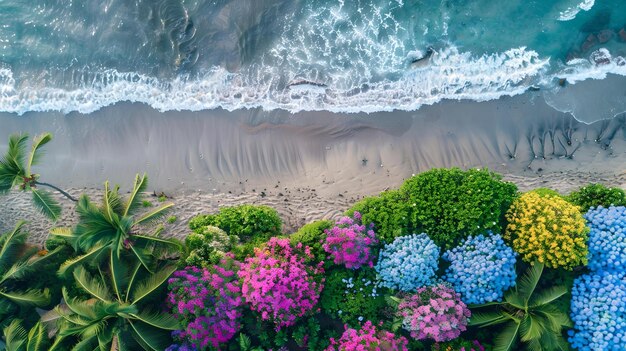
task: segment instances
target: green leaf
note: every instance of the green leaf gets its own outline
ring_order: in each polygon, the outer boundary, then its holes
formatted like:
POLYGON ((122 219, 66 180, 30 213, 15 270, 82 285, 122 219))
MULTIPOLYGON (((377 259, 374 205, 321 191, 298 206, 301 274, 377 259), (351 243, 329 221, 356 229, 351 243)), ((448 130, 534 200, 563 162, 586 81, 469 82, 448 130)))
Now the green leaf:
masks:
POLYGON ((152 269, 150 267, 152 260, 149 253, 145 252, 143 249, 134 247, 134 245, 130 245, 131 249, 133 252, 135 256, 143 266, 149 273, 153 273, 152 269))
POLYGON ((31 169, 32 165, 37 165, 43 153, 40 149, 42 147, 46 144, 52 140, 52 135, 49 133, 43 133, 34 137, 28 162, 26 168, 26 176, 29 177, 31 176, 31 169))
POLYGON ((170 209, 175 204, 171 203, 167 203, 142 215, 139 219, 135 221, 135 225, 151 223, 165 216, 170 209))
POLYGON ((24 347, 27 340, 27 334, 25 330, 21 324, 21 320, 15 318, 3 331, 6 351, 24 351, 24 347))
POLYGON ((496 312, 488 312, 482 313, 473 311, 468 323, 469 326, 477 326, 484 327, 502 323, 508 321, 506 317, 500 313, 496 312))
POLYGON ((246 335, 242 333, 239 334, 239 339, 240 349, 243 351, 247 351, 249 350, 251 346, 251 342, 250 338, 246 335))
POLYGON ((44 351, 48 350, 49 340, 46 333, 47 333, 45 326, 41 322, 37 322, 33 328, 29 331, 28 336, 28 343, 25 351, 44 351))
POLYGON ((5 291, 0 291, 0 296, 4 296, 6 298, 19 305, 24 306, 42 306, 48 304, 50 301, 50 295, 48 289, 40 290, 31 289, 23 292, 19 292, 13 291, 9 292, 5 291))
POLYGON ((109 262, 110 266, 111 277, 111 281, 115 294, 120 302, 124 300, 122 293, 123 289, 127 282, 126 279, 126 267, 122 263, 120 259, 115 251, 111 250, 109 262))
POLYGON ((32 189, 33 199, 34 204, 37 208, 41 212, 46 216, 54 221, 58 220, 60 216, 61 212, 61 206, 53 198, 48 192, 42 190, 32 189))
POLYGON ((524 342, 528 342, 532 340, 537 340, 542 337, 543 330, 542 325, 542 321, 538 318, 533 316, 530 314, 521 320, 519 331, 520 333, 520 339, 524 342))
POLYGON ((125 216, 132 215, 136 209, 141 206, 142 200, 141 193, 144 192, 147 187, 148 183, 148 179, 145 173, 141 178, 137 173, 134 183, 133 188, 127 201, 122 215, 125 216))
POLYGON ((516 344, 519 328, 519 324, 513 322, 509 322, 504 328, 494 339, 494 346, 493 351, 506 351, 517 350, 513 348, 516 344))
POLYGON ((520 299, 524 301, 524 305, 527 306, 530 299, 533 294, 540 279, 543 271, 544 265, 540 263, 535 261, 529 268, 522 277, 518 279, 517 289, 516 289, 519 294, 520 299))
POLYGON ((22 246, 25 242, 27 237, 26 233, 22 232, 22 229, 26 222, 24 221, 18 221, 13 230, 0 236, 0 243, 3 245, 0 249, 0 267, 6 267, 11 265, 17 260, 17 256, 22 246))
POLYGON ((108 291, 104 283, 97 280, 90 276, 85 269, 81 265, 74 270, 73 274, 77 285, 92 296, 104 302, 110 302, 111 299, 108 291))
POLYGON ((555 286, 543 290, 540 292, 532 296, 530 300, 530 307, 536 307, 549 304, 549 303, 553 302, 566 294, 567 294, 568 290, 566 286, 555 286))
POLYGON ((162 284, 166 282, 167 280, 176 269, 176 266, 170 265, 163 268, 156 273, 151 275, 138 284, 137 288, 132 291, 132 300, 135 305, 144 298, 150 295, 154 291, 159 288, 162 284))
POLYGON ((129 323, 134 331, 134 335, 138 342, 139 342, 150 347, 151 350, 156 351, 160 351, 165 349, 170 344, 171 340, 169 332, 165 330, 152 327, 144 323, 140 322, 133 322, 129 320, 129 323))
POLYGON ((171 315, 167 313, 157 313, 143 312, 139 312, 135 314, 130 314, 135 318, 140 321, 155 328, 173 331, 181 328, 180 323, 171 315))
POLYGON ((77 266, 86 263, 90 260, 93 259, 102 253, 106 247, 104 246, 95 246, 90 251, 83 255, 75 257, 75 258, 68 260, 61 265, 59 269, 58 274, 63 275, 75 268, 77 266))

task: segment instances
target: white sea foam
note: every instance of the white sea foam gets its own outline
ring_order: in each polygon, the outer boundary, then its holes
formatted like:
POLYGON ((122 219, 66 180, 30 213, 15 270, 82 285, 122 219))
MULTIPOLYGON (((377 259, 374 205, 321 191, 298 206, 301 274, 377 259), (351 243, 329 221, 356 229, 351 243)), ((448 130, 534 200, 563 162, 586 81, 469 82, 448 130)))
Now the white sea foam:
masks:
POLYGON ((568 21, 573 20, 580 11, 588 11, 595 5, 595 0, 584 0, 575 7, 571 7, 564 11, 560 12, 559 21, 568 21))

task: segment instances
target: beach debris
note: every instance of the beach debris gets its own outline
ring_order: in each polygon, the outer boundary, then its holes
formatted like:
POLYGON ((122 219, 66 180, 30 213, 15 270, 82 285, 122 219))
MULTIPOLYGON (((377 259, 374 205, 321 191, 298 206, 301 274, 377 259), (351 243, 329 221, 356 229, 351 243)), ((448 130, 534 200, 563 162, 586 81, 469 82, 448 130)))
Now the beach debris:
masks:
POLYGON ((618 33, 620 38, 622 41, 626 41, 626 28, 622 28, 618 33))
POLYGON ((586 39, 581 46, 581 51, 584 52, 588 51, 590 49, 597 44, 598 44, 598 40, 596 36, 593 34, 589 34, 589 35, 586 39))
POLYGON ((562 87, 564 87, 566 85, 567 81, 565 78, 560 78, 558 81, 558 85, 562 87))
POLYGON ((413 69, 421 68, 425 67, 429 65, 431 56, 436 53, 434 49, 432 47, 428 47, 428 48, 425 54, 421 57, 413 59, 410 64, 410 68, 413 69))
POLYGON ((368 160, 367 158, 363 158, 361 161, 362 161, 362 165, 365 166, 367 165, 368 160))
POLYGON ((602 44, 607 42, 611 40, 615 34, 613 30, 607 29, 600 31, 597 36, 599 43, 602 44))
POLYGON ((155 191, 154 190, 152 196, 154 197, 168 199, 172 199, 172 197, 168 195, 161 191, 162 192, 158 193, 155 191))

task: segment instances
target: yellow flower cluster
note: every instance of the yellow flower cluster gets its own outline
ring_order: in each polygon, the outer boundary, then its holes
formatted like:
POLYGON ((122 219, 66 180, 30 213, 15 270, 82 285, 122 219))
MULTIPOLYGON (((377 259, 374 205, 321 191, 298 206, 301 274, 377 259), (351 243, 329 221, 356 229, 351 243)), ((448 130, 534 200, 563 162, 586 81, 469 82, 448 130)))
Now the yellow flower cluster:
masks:
POLYGON ((544 264, 548 267, 555 268, 560 267, 570 270, 577 266, 587 264, 587 242, 589 230, 586 226, 584 218, 577 207, 557 196, 545 195, 541 196, 534 192, 527 192, 514 201, 506 215, 508 225, 504 234, 504 238, 515 251, 519 253, 523 260, 529 262, 537 261, 544 264))

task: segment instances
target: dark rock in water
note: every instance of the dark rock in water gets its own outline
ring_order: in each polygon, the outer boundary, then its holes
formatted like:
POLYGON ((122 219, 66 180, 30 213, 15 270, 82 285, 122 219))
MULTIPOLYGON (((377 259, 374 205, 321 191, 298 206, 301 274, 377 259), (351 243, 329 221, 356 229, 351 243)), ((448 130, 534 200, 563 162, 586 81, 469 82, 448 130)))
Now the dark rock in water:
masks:
POLYGON ((615 62, 617 66, 626 66, 626 59, 620 56, 616 58, 615 62))
POLYGON ((433 47, 429 47, 426 52, 425 55, 419 58, 413 59, 411 62, 411 68, 420 68, 425 66, 428 65, 430 57, 433 55, 434 51, 433 47))
POLYGON ((605 43, 612 39, 614 35, 614 33, 613 31, 609 29, 605 29, 605 30, 600 31, 597 36, 599 43, 605 43))
POLYGON ((327 88, 327 84, 310 81, 302 79, 298 79, 300 80, 295 80, 291 82, 287 85, 288 87, 297 86, 309 85, 311 86, 327 88))
POLYGON ((622 41, 626 41, 626 28, 622 28, 619 32, 619 36, 622 41))
POLYGON ((577 59, 581 57, 580 52, 576 51, 569 51, 566 58, 566 62, 568 62, 572 60, 577 59))
POLYGON ((559 86, 564 87, 566 85, 567 81, 565 78, 560 78, 558 82, 559 86))
POLYGON ((594 51, 590 56, 590 60, 596 64, 597 65, 601 65, 610 64, 611 62, 611 56, 607 49, 601 49, 594 51))
POLYGON ((526 90, 531 91, 539 91, 541 90, 540 87, 536 86, 532 85, 534 86, 531 86, 526 90))
POLYGON ((588 51, 590 49, 598 43, 598 40, 594 34, 590 34, 585 41, 581 46, 581 51, 584 52, 588 51))

